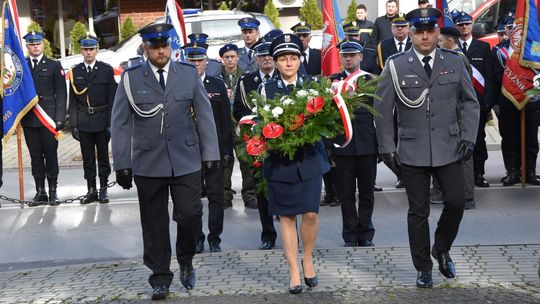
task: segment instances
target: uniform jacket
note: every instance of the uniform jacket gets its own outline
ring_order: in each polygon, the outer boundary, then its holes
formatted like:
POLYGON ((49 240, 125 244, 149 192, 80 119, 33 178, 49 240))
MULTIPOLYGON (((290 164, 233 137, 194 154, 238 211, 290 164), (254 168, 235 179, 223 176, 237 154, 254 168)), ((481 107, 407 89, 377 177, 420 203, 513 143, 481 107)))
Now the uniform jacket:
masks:
POLYGON ((303 62, 304 67, 307 74, 308 75, 314 76, 322 74, 321 73, 321 51, 317 49, 309 48, 309 56, 308 63, 303 62))
POLYGON ((205 70, 205 74, 210 76, 213 77, 221 77, 222 63, 217 60, 213 59, 207 59, 207 64, 205 70))
POLYGON ((202 82, 194 66, 187 64, 171 62, 168 73, 165 90, 162 89, 152 71, 148 62, 124 71, 116 93, 112 113, 111 130, 112 150, 115 170, 132 168, 134 174, 147 177, 163 177, 180 176, 195 172, 201 169, 201 161, 220 160, 218 141, 211 106, 202 82), (135 103, 142 111, 149 110, 162 103, 164 108, 156 116, 145 118, 140 116, 134 112, 126 96, 126 92, 123 81, 129 73, 131 91, 135 103))
POLYGON ((375 43, 373 35, 373 31, 374 23, 366 19, 365 19, 361 21, 357 19, 356 20, 358 28, 359 26, 360 32, 360 37, 359 41, 363 44, 364 47, 368 47, 373 48, 375 45, 375 43))
POLYGON ((398 135, 397 154, 402 163, 414 166, 443 166, 454 162, 460 159, 457 149, 460 139, 475 143, 479 120, 479 105, 469 76, 462 59, 457 53, 444 49, 436 49, 431 77, 429 80, 422 64, 412 49, 390 57, 387 63, 393 60, 397 71, 398 83, 404 95, 410 99, 417 99, 425 88, 428 88, 428 97, 419 108, 410 108, 401 101, 396 93, 388 64, 382 72, 376 93, 381 99, 375 102, 375 109, 382 117, 376 119, 376 131, 380 153, 388 153, 396 151, 394 140, 394 133, 393 110, 395 106, 398 116, 398 135), (462 108, 462 128, 458 125, 457 109, 462 108))
MULTIPOLYGON (((392 36, 391 38, 381 41, 377 47, 378 59, 378 64, 382 71, 383 67, 384 68, 386 60, 391 56, 397 53, 398 53, 398 49, 395 44, 394 37, 392 36)), ((404 51, 408 51, 411 47, 412 46, 412 42, 410 38, 407 38, 404 45, 404 51)))
MULTIPOLYGON (((35 70, 30 68, 35 87, 39 100, 39 104, 48 115, 56 122, 64 122, 66 114, 66 100, 67 96, 66 89, 66 84, 63 69, 59 62, 48 58, 44 55, 35 70)), ((33 111, 29 111, 24 117, 21 122, 23 127, 44 127, 43 123, 36 116, 33 111)), ((32 63, 30 58, 27 58, 28 67, 32 67, 32 63)))
POLYGON ((491 52, 489 44, 485 42, 476 39, 472 39, 471 45, 467 47, 467 52, 464 52, 471 65, 479 71, 484 78, 485 84, 484 95, 475 89, 480 106, 484 108, 493 106, 494 102, 493 87, 493 72, 492 65, 491 52))
MULTIPOLYGON (((263 81, 260 76, 259 70, 242 75, 239 79, 237 84, 234 98, 233 111, 233 117, 238 121, 244 116, 253 114, 252 109, 255 105, 249 98, 250 92, 257 91, 260 85, 263 81)), ((277 74, 277 70, 274 70, 273 78, 277 74)))
POLYGON ((233 144, 232 143, 232 128, 230 104, 227 94, 227 90, 222 79, 209 76, 206 76, 203 82, 212 108, 214 120, 216 128, 220 151, 220 155, 226 155, 224 154, 232 155, 233 144))
POLYGON ((247 72, 252 72, 256 70, 257 70, 258 66, 255 61, 255 52, 253 52, 253 54, 250 59, 248 55, 248 52, 245 47, 239 49, 239 57, 238 66, 243 70, 247 72))
POLYGON ((390 18, 385 14, 385 15, 377 17, 374 23, 373 28, 373 37, 375 41, 375 43, 378 43, 386 39, 393 37, 391 29, 391 23, 394 17, 390 18))
POLYGON ((86 88, 86 92, 80 95, 76 94, 70 82, 69 87, 70 100, 69 109, 71 126, 75 127, 84 132, 100 132, 106 130, 110 125, 110 115, 116 91, 117 85, 114 79, 114 73, 111 66, 97 60, 91 73, 87 73, 86 67, 84 63, 80 63, 72 69, 73 77, 73 84, 78 92, 82 92, 86 88))
MULTIPOLYGON (((307 180, 325 174, 330 168, 322 141, 312 145, 307 145, 302 148, 299 148, 292 160, 277 153, 270 152, 268 157, 263 161, 263 173, 266 178, 271 181, 286 182, 292 183, 307 180)), ((278 95, 287 95, 289 92, 279 75, 264 84, 265 93, 267 98, 272 99, 278 95)), ((297 85, 300 85, 306 81, 315 81, 314 77, 304 76, 298 75, 297 85)))
POLYGON ((382 69, 379 66, 377 62, 377 54, 375 50, 370 48, 364 47, 363 52, 362 51, 363 57, 360 66, 361 70, 374 74, 378 75, 380 74, 382 69))
MULTIPOLYGON (((372 114, 364 108, 360 107, 354 114, 354 118, 352 122, 353 130, 353 136, 350 143, 345 148, 334 148, 332 152, 336 155, 345 156, 356 156, 373 155, 377 153, 377 142, 374 123, 372 114)), ((331 80, 344 80, 347 76, 346 71, 329 76, 331 80)), ((338 144, 343 144, 345 141, 345 135, 340 135, 333 141, 338 144)))

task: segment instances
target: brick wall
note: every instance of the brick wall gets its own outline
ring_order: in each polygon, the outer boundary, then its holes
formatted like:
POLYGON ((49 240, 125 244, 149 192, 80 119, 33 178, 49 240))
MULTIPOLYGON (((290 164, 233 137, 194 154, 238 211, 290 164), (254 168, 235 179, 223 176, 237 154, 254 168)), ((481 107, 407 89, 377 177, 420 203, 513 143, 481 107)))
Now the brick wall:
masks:
POLYGON ((138 28, 153 21, 159 17, 163 17, 166 3, 166 0, 119 0, 120 16, 120 22, 122 22, 129 16, 130 16, 138 28))

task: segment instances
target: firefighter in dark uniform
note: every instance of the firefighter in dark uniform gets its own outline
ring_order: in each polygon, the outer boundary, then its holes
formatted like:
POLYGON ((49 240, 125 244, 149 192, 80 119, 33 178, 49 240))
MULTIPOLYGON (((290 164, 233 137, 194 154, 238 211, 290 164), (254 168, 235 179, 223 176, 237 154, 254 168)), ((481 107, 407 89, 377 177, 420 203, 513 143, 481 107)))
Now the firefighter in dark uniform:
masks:
MULTIPOLYGON (((482 89, 480 85, 475 87, 477 98, 481 108, 480 119, 473 158, 474 166, 474 173, 475 185, 479 187, 489 187, 489 183, 484 179, 485 169, 485 162, 488 158, 488 154, 485 139, 485 128, 489 114, 494 103, 493 92, 493 80, 492 82, 493 72, 491 54, 491 49, 488 43, 472 38, 472 17, 468 14, 464 12, 460 12, 454 19, 457 28, 460 32, 461 36, 459 40, 459 44, 463 52, 469 61, 473 69, 473 79, 481 76, 484 80, 482 89), (475 70, 480 74, 477 77, 475 70)), ((473 84, 477 81, 473 80, 473 84)))
MULTIPOLYGON (((232 154, 232 130, 230 104, 228 99, 226 87, 222 79, 206 75, 206 57, 208 44, 190 43, 184 46, 187 61, 195 66, 203 83, 212 107, 213 115, 217 133, 221 158, 223 166, 227 167, 232 154)), ((208 225, 209 231, 208 238, 209 248, 210 252, 221 252, 220 242, 221 242, 220 236, 223 230, 224 204, 224 199, 223 176, 224 172, 223 167, 218 170, 214 170, 206 172, 203 168, 203 176, 208 202, 208 225)), ((204 250, 204 243, 205 237, 201 225, 198 239, 196 245, 196 253, 202 253, 204 250)))
POLYGON ((176 253, 180 268, 180 281, 187 290, 193 289, 195 285, 195 272, 192 261, 202 219, 201 187, 201 171, 203 166, 206 172, 219 169, 221 163, 217 135, 211 107, 207 94, 194 66, 187 63, 174 62, 170 59, 171 53, 170 24, 159 23, 145 26, 139 30, 149 60, 124 71, 116 93, 112 111, 111 128, 112 150, 117 183, 125 189, 131 189, 133 178, 137 187, 144 248, 144 264, 153 272, 148 281, 153 288, 152 300, 167 298, 174 274, 170 269, 172 251, 169 230, 169 196, 172 200, 173 208, 172 218, 176 223, 176 253))
POLYGON ((70 123, 73 128, 72 135, 80 144, 83 161, 84 177, 87 182, 88 191, 85 197, 81 200, 81 204, 86 204, 98 201, 103 204, 109 202, 107 191, 108 178, 111 172, 108 144, 110 139, 110 116, 117 85, 114 79, 114 73, 111 66, 95 59, 99 48, 98 37, 88 35, 80 40, 81 52, 84 58, 83 62, 73 67, 70 72, 70 102, 69 107, 70 123), (99 196, 96 186, 96 176, 99 176, 100 183, 99 196), (96 151, 98 167, 96 171, 96 151))
POLYGON ((250 18, 246 17, 239 20, 237 24, 241 27, 242 36, 245 46, 239 49, 239 60, 238 64, 242 70, 248 72, 252 72, 257 69, 257 65, 255 61, 255 52, 252 48, 257 41, 259 37, 259 28, 260 22, 255 18, 250 18))
MULTIPOLYGON (((55 205, 59 204, 57 196, 57 182, 59 170, 57 153, 58 143, 54 136, 43 124, 34 113, 30 110, 21 121, 31 160, 32 173, 36 186, 36 194, 29 206, 35 206, 44 204, 55 205), (49 197, 45 189, 45 178, 47 178, 49 187, 49 197)), ((47 57, 43 53, 44 46, 42 33, 31 32, 25 35, 26 45, 30 55, 26 60, 30 68, 39 100, 39 104, 50 118, 56 123, 56 131, 63 130, 66 112, 66 87, 63 68, 60 63, 47 57)))
MULTIPOLYGON (((257 90, 261 84, 268 81, 277 75, 275 68, 273 59, 269 52, 270 45, 273 38, 265 36, 258 40, 254 47, 257 65, 259 67, 257 71, 246 74, 240 77, 236 90, 233 108, 233 116, 238 121, 245 116, 253 114, 253 108, 256 106, 250 101, 249 94, 257 90)), ((260 250, 268 250, 274 248, 277 235, 273 222, 273 217, 268 212, 268 200, 264 193, 257 193, 257 205, 259 212, 260 220, 262 228, 260 250)))
MULTIPOLYGON (((354 117, 353 124, 353 139, 346 147, 333 149, 334 160, 336 164, 337 188, 340 201, 343 225, 342 236, 346 247, 367 246, 373 246, 372 242, 375 230, 372 224, 372 216, 374 205, 374 190, 373 185, 375 181, 377 161, 377 144, 372 114, 364 108, 359 108, 354 117), (355 198, 358 187, 358 208, 355 198)), ((330 80, 344 80, 352 73, 360 70, 361 65, 363 48, 360 41, 348 39, 339 44, 341 60, 344 66, 345 71, 330 76, 330 80)), ((337 143, 344 143, 344 136, 340 136, 336 139, 337 143)), ((367 79, 372 78, 366 75, 367 79)))
POLYGON ((301 22, 290 28, 301 40, 304 48, 302 57, 301 58, 303 66, 307 75, 316 76, 321 74, 321 51, 318 49, 310 48, 309 44, 311 40, 311 25, 304 22, 301 22))

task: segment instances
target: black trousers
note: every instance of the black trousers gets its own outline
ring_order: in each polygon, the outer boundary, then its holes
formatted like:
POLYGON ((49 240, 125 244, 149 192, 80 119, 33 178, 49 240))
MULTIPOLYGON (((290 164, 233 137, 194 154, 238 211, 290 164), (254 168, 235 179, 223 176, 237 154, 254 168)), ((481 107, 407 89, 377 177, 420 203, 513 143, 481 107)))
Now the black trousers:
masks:
POLYGON ((335 167, 331 167, 329 171, 327 173, 323 174, 323 178, 325 190, 326 195, 327 194, 332 193, 334 194, 332 195, 337 195, 337 193, 333 193, 334 190, 337 186, 336 183, 337 175, 335 167))
POLYGON ((97 159, 99 176, 100 180, 107 180, 111 172, 111 168, 109 160, 108 141, 109 143, 110 138, 106 130, 101 132, 79 132, 80 138, 80 144, 83 161, 84 177, 86 180, 96 178, 96 150, 97 152, 97 159))
POLYGON ((264 194, 260 193, 257 196, 257 203, 262 230, 261 235, 261 242, 268 242, 266 241, 274 242, 276 241, 277 235, 274 225, 273 220, 273 216, 268 214, 268 199, 264 194))
POLYGON ((430 255, 430 234, 428 218, 430 211, 430 206, 429 195, 431 175, 433 174, 439 182, 442 190, 444 205, 435 233, 434 248, 439 252, 448 252, 450 249, 457 235, 460 223, 463 216, 465 200, 464 193, 464 176, 462 163, 459 161, 440 167, 419 167, 402 164, 401 169, 403 179, 409 203, 408 216, 408 229, 410 249, 414 266, 419 271, 428 271, 432 269, 432 261, 430 255))
MULTIPOLYGON (((208 241, 211 245, 215 243, 220 244, 221 242, 220 236, 223 230, 224 212, 224 187, 223 189, 224 172, 222 168, 208 172, 208 171, 203 170, 203 176, 208 202, 208 229, 209 227, 208 241)), ((204 242, 205 236, 202 230, 202 220, 199 232, 199 239, 204 242)))
POLYGON ((178 262, 182 264, 191 262, 195 252, 195 244, 201 224, 202 213, 201 192, 201 170, 193 173, 178 177, 152 177, 134 176, 134 180, 137 187, 139 201, 144 251, 143 257, 144 263, 153 272, 149 279, 149 283, 153 287, 157 284, 164 284, 169 287, 174 275, 170 270, 171 252, 169 229, 169 213, 168 209, 169 191, 173 202, 173 213, 172 218, 177 224, 176 254, 178 262))
POLYGON ((356 243, 362 240, 372 240, 374 236, 375 230, 372 223, 372 217, 374 205, 374 185, 376 173, 376 155, 367 155, 365 156, 334 156, 336 167, 338 196, 341 202, 341 209, 343 226, 342 235, 344 241, 349 242, 356 243), (356 207, 356 201, 355 197, 356 189, 358 189, 358 207, 356 207))
MULTIPOLYGON (((515 108, 511 108, 501 107, 500 111, 501 115, 499 122, 499 128, 502 139, 501 142, 501 148, 503 155, 507 161, 508 169, 511 170, 520 170, 521 166, 521 137, 520 112, 515 108)), ((525 113, 525 153, 526 173, 532 173, 536 171, 537 156, 539 151, 538 138, 538 127, 536 119, 538 108, 534 108, 532 109, 527 109, 525 113)))
POLYGON ((57 180, 59 172, 58 159, 57 155, 58 143, 53 134, 45 127, 27 127, 23 128, 25 139, 29 152, 31 160, 32 174, 35 180, 45 180, 45 177, 50 180, 57 180))
POLYGON ((476 141, 474 149, 473 158, 474 174, 485 174, 485 163, 488 158, 488 154, 487 149, 485 138, 486 137, 485 128, 488 119, 489 111, 482 107, 480 112, 479 123, 476 141))

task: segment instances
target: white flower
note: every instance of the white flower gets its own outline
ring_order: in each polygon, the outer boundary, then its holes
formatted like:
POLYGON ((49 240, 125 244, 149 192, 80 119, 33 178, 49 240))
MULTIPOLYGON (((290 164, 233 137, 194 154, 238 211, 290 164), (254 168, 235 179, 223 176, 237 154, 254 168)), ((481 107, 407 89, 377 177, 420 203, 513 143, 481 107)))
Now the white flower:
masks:
POLYGON ((256 105, 255 107, 254 107, 251 109, 253 113, 257 113, 258 108, 257 107, 256 105))
POLYGON ((286 98, 282 100, 282 104, 284 105, 288 105, 296 103, 295 102, 294 100, 289 98, 286 98))
POLYGON ((280 107, 274 107, 276 108, 272 109, 272 114, 274 118, 276 118, 280 116, 283 112, 283 109, 280 107))
POLYGON ((330 93, 334 94, 335 93, 333 89, 332 91, 332 88, 327 88, 325 89, 326 93, 330 93))
POLYGON ((264 111, 269 111, 270 109, 270 105, 265 105, 263 108, 264 111))
POLYGON ((302 97, 307 97, 309 94, 309 92, 305 90, 300 90, 296 92, 297 96, 302 97))
POLYGON ((533 78, 533 82, 534 88, 539 89, 540 89, 540 74, 538 74, 533 78))
POLYGON ((309 89, 308 92, 309 97, 311 97, 311 98, 319 96, 319 92, 313 89, 309 89))

